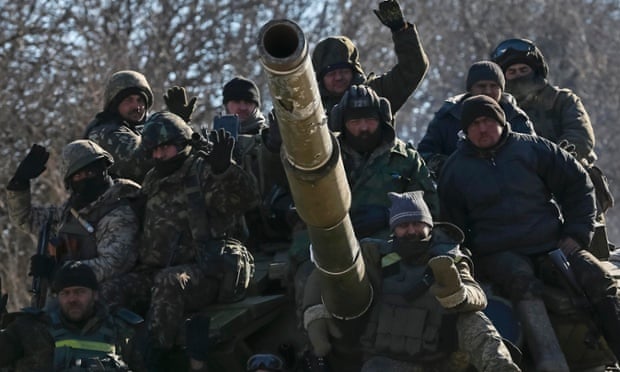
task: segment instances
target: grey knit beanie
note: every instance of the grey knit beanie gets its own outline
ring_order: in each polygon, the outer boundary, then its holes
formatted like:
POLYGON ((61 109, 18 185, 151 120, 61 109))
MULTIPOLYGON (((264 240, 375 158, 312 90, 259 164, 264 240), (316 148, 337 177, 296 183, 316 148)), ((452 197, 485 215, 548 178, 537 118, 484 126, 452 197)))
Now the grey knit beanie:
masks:
POLYGON ((411 192, 401 193, 389 192, 388 196, 392 204, 389 210, 389 216, 390 229, 393 231, 396 225, 405 222, 424 222, 433 228, 433 220, 429 209, 423 198, 423 191, 409 191, 411 192))

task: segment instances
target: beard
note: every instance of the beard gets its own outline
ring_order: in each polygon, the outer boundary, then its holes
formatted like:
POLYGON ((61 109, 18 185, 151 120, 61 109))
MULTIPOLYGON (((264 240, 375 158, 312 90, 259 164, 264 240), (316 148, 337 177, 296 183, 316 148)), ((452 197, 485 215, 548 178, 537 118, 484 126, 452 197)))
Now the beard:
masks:
POLYGON ((379 126, 376 131, 372 132, 365 132, 361 133, 357 136, 353 135, 345 129, 345 134, 344 138, 345 142, 353 149, 359 153, 364 154, 374 151, 381 143, 382 137, 382 132, 379 126))

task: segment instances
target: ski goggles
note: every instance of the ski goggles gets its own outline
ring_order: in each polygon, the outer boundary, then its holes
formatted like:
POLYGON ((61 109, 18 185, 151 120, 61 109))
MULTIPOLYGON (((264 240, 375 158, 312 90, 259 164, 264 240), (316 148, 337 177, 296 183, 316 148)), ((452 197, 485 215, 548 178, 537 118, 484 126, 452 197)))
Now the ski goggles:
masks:
POLYGON ((284 365, 283 361, 278 357, 272 354, 255 354, 249 358, 247 362, 246 371, 251 372, 256 371, 260 369, 269 371, 278 372, 283 371, 284 365))
POLYGON ((527 54, 533 53, 536 49, 536 47, 531 41, 524 39, 509 39, 500 43, 494 50, 491 54, 491 59, 495 61, 503 57, 507 52, 512 51, 521 52, 527 54))

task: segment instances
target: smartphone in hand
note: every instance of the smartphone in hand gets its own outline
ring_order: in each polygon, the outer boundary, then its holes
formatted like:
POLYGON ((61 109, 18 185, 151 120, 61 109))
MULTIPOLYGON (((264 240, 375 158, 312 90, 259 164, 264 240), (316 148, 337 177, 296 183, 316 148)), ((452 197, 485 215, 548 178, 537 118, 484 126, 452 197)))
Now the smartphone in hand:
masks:
POLYGON ((237 140, 239 128, 239 117, 236 115, 219 115, 214 118, 213 125, 213 130, 218 130, 222 128, 228 132, 237 140))

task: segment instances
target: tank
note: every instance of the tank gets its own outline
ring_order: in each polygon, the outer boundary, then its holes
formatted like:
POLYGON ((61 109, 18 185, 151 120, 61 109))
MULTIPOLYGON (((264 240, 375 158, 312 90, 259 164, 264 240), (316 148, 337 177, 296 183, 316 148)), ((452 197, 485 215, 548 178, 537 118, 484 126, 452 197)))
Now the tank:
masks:
MULTIPOLYGON (((354 319, 364 315, 372 300, 372 288, 365 272, 365 267, 349 216, 351 194, 342 162, 338 143, 334 135, 329 131, 305 37, 299 26, 290 20, 273 20, 263 26, 259 33, 258 49, 262 65, 268 77, 269 88, 283 141, 280 156, 299 216, 307 225, 311 243, 313 260, 320 273, 323 300, 329 312, 337 319, 354 319)), ((256 272, 248 295, 242 302, 210 306, 203 312, 211 316, 209 335, 213 348, 208 362, 210 370, 245 371, 245 361, 254 353, 280 353, 293 369, 298 371, 301 354, 305 341, 296 313, 293 290, 287 266, 289 243, 269 250, 255 254, 256 272)))

